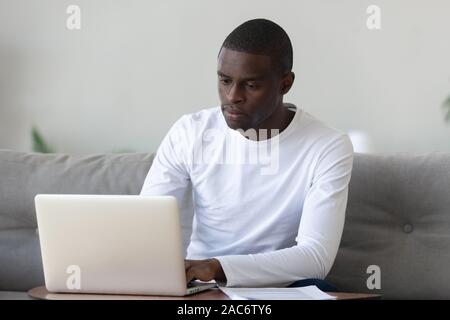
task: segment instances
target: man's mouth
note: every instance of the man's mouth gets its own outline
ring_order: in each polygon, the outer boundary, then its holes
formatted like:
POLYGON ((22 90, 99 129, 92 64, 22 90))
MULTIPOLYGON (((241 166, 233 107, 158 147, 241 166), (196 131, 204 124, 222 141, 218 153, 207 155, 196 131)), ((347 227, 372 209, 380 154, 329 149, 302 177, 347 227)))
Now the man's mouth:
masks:
POLYGON ((242 118, 246 116, 246 114, 235 108, 230 108, 230 106, 225 106, 224 108, 224 112, 226 117, 232 120, 236 120, 242 118))
POLYGON ((228 109, 226 109, 225 112, 226 116, 230 119, 233 120, 237 120, 242 118, 246 116, 246 114, 240 112, 232 111, 228 109))

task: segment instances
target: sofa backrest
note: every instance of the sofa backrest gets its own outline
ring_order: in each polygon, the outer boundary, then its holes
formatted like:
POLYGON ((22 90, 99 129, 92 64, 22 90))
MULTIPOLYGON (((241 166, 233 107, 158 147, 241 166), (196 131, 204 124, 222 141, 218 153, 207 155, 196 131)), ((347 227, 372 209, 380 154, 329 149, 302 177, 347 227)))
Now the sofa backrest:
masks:
POLYGON ((59 154, 48 154, 26 153, 0 150, 0 290, 13 291, 24 291, 36 286, 44 284, 41 256, 38 236, 36 231, 37 225, 34 204, 34 196, 39 193, 78 194, 139 194, 143 183, 153 159, 153 155, 144 153, 126 154, 107 154, 83 156, 78 156, 59 154))
POLYGON ((356 154, 349 190, 345 227, 338 254, 333 267, 328 276, 328 280, 344 291, 379 293, 385 298, 396 299, 450 299, 450 153, 433 153, 418 155, 401 153, 392 155, 370 155, 356 154), (378 285, 382 288, 368 289, 378 285), (380 282, 375 278, 379 275, 380 282))

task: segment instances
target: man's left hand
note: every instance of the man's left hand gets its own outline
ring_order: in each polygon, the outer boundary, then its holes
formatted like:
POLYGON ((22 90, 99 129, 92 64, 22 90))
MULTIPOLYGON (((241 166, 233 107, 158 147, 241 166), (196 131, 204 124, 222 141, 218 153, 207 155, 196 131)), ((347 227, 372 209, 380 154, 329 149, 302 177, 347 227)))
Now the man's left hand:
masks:
POLYGON ((207 259, 203 260, 185 260, 185 267, 187 284, 188 283, 193 280, 208 281, 215 280, 219 282, 226 282, 226 278, 223 270, 219 260, 215 259, 207 259))

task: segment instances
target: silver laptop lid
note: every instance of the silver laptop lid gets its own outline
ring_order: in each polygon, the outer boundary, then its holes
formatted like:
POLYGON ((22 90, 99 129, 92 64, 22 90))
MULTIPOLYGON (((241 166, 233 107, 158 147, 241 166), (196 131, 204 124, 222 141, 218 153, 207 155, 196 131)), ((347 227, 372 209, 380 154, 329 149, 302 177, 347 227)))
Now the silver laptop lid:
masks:
POLYGON ((35 201, 46 287, 51 292, 72 292, 129 294, 186 295, 186 283, 180 231, 179 209, 176 198, 171 196, 148 197, 124 195, 36 195, 35 201))

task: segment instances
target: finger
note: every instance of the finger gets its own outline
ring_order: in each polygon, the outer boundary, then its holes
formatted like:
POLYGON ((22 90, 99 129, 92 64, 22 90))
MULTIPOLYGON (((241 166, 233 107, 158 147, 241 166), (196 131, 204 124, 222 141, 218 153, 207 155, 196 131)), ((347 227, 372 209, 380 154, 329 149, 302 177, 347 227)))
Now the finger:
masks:
POLYGON ((211 269, 204 265, 195 265, 187 270, 187 274, 188 278, 192 280, 209 281, 214 279, 214 275, 211 271, 211 269))
POLYGON ((195 269, 191 268, 189 268, 186 272, 186 283, 188 283, 195 279, 195 269))

